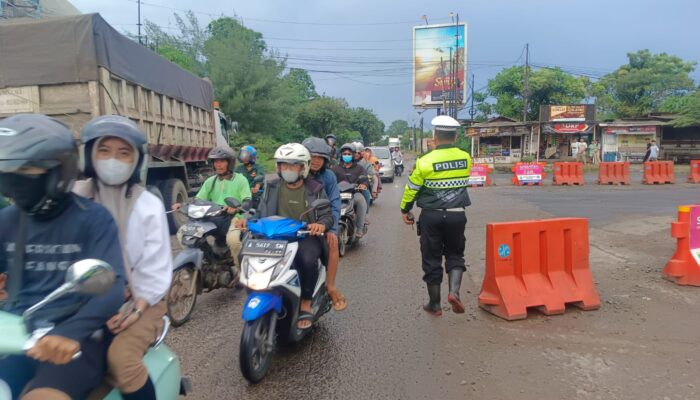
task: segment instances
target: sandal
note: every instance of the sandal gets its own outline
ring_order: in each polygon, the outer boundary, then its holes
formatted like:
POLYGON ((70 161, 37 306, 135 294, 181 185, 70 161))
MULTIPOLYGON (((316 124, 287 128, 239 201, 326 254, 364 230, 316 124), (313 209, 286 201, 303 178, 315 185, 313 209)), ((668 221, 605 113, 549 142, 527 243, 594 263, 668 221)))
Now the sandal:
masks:
POLYGON ((300 311, 299 316, 297 320, 297 329, 298 329, 302 331, 307 331, 311 329, 313 325, 314 319, 314 317, 312 313, 305 311, 300 311), (306 327, 300 327, 299 324, 304 321, 310 321, 311 323, 306 327))
POLYGON ((340 291, 336 290, 333 292, 328 294, 330 295, 334 311, 338 311, 339 312, 345 310, 347 307, 347 301, 343 294, 340 291))

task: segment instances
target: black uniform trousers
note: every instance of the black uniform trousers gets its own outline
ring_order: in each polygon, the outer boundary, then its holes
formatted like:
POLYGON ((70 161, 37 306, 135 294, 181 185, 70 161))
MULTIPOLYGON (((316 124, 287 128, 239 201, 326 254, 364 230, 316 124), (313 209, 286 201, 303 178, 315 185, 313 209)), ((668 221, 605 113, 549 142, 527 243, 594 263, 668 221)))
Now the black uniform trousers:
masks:
POLYGON ((442 263, 443 255, 445 259, 445 269, 447 273, 456 268, 466 271, 464 256, 465 246, 465 228, 467 220, 465 212, 426 209, 422 209, 419 222, 420 241, 422 257, 422 266, 424 273, 423 280, 428 284, 440 284, 443 278, 442 263))

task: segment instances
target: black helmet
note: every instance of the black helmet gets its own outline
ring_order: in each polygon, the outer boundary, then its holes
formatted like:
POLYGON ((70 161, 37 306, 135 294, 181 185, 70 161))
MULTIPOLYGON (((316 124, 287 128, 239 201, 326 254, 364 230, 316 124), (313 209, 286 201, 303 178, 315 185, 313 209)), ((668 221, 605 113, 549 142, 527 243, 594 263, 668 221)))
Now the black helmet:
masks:
POLYGON ((337 140, 336 136, 333 134, 329 134, 325 136, 325 142, 331 146, 335 145, 337 141, 337 140), (332 140, 332 144, 330 143, 332 140))
MULTIPOLYGON (((15 173, 22 168, 36 167, 47 170, 46 179, 46 185, 44 197, 27 212, 35 213, 50 206, 53 201, 64 197, 70 192, 73 182, 78 178, 78 153, 76 143, 68 126, 59 120, 41 114, 18 114, 0 121, 0 174, 6 174, 15 173)), ((13 197, 10 190, 1 188, 7 197, 13 197)))
POLYGON ((341 146, 340 150, 342 154, 343 150, 348 149, 354 154, 356 152, 356 148, 355 144, 351 143, 346 143, 341 146))
POLYGON ((313 155, 321 156, 327 160, 330 160, 331 151, 332 151, 331 147, 322 139, 317 137, 312 137, 305 139, 302 143, 309 151, 313 155))
POLYGON ((218 146, 209 151, 208 159, 212 162, 215 160, 224 159, 229 161, 228 168, 229 172, 232 172, 234 167, 235 161, 235 153, 229 148, 222 146, 218 146))
POLYGON ((82 163, 81 167, 85 176, 91 177, 95 177, 95 172, 92 163, 93 148, 97 139, 105 137, 115 137, 124 140, 136 149, 139 154, 138 160, 132 176, 129 180, 129 183, 138 183, 141 179, 141 171, 147 151, 147 141, 145 136, 136 123, 126 117, 115 115, 98 116, 84 126, 81 135, 81 141, 85 146, 82 153, 82 163))

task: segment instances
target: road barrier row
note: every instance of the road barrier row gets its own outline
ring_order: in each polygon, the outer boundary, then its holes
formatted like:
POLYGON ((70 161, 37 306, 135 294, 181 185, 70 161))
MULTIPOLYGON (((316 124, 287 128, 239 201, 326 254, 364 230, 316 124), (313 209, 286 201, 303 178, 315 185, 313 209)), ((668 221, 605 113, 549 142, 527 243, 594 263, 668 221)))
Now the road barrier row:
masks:
MULTIPOLYGON (((528 163, 524 162, 518 162, 510 169, 513 173, 512 183, 517 186, 540 186, 544 183, 545 171, 545 163, 537 162, 528 163)), ((598 185, 630 185, 630 162, 602 162, 599 166, 599 172, 597 181, 598 185)), ((672 161, 653 161, 644 163, 642 184, 675 184, 674 165, 672 161)), ((553 166, 554 171, 552 185, 585 185, 583 163, 577 162, 555 162, 553 166)), ((475 164, 472 169, 474 177, 469 179, 469 186, 476 187, 491 186, 493 182, 491 175, 493 169, 489 168, 487 164, 475 164)), ((692 160, 690 174, 687 181, 691 183, 700 183, 700 160, 692 160)))
POLYGON ((580 162, 555 162, 554 164, 553 185, 584 185, 584 165, 580 162))

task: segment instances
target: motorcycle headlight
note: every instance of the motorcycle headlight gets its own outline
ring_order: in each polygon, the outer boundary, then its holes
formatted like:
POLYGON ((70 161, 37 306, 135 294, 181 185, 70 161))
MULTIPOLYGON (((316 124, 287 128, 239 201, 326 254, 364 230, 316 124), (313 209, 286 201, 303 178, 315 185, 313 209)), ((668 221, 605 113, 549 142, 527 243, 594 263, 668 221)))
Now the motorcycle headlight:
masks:
POLYGON ((185 226, 181 227, 181 231, 183 238, 189 236, 190 236, 198 238, 204 237, 203 236, 205 232, 203 227, 202 226, 194 225, 183 225, 185 226))
POLYGON ((353 194, 351 193, 341 193, 340 195, 340 199, 343 200, 351 200, 353 198, 353 194))

